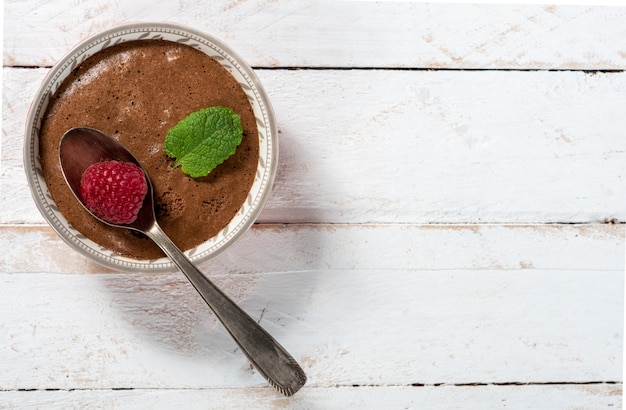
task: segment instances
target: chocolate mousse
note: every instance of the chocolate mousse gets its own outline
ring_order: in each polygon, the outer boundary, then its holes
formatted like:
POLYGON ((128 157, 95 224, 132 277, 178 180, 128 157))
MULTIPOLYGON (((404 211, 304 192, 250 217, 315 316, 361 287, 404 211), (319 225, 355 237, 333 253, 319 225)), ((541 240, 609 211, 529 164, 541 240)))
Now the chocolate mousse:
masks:
POLYGON ((66 184, 61 171, 58 156, 59 140, 68 129, 80 126, 96 128, 116 138, 127 147, 146 169, 153 184, 158 222, 170 238, 183 250, 191 249, 215 235, 229 223, 246 199, 256 172, 259 153, 256 121, 247 97, 233 76, 216 61, 200 51, 186 45, 162 40, 145 40, 121 43, 99 52, 76 67, 53 96, 43 121, 40 134, 40 152, 44 178, 56 205, 74 228, 98 244, 119 254, 137 259, 154 259, 164 256, 159 248, 147 238, 136 232, 100 223, 82 208, 66 184), (211 106, 229 107, 240 115, 243 128, 243 139, 235 153, 206 177, 192 178, 172 166, 174 161, 164 153, 163 142, 168 130, 192 112, 211 106))

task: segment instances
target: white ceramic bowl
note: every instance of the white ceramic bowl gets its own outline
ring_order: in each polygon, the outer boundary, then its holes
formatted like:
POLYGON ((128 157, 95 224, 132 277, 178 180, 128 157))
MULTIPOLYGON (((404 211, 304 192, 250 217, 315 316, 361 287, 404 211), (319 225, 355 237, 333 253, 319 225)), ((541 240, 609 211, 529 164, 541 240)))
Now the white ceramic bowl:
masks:
POLYGON ((194 263, 199 263, 216 255, 234 242, 255 222, 267 200, 276 174, 278 155, 278 142, 274 114, 267 95, 253 70, 229 47, 214 37, 188 27, 170 23, 137 23, 118 26, 86 39, 78 44, 52 68, 43 81, 32 103, 27 119, 25 131, 24 160, 28 182, 36 205, 46 220, 62 239, 83 255, 103 265, 119 270, 135 272, 160 272, 176 270, 175 265, 167 258, 152 260, 137 260, 115 254, 87 238, 71 226, 55 205, 45 183, 39 156, 39 132, 50 98, 75 67, 87 58, 108 47, 122 42, 156 38, 185 44, 200 50, 216 60, 231 73, 241 86, 250 101, 257 123, 259 138, 259 158, 256 175, 246 201, 231 222, 214 237, 185 253, 194 263))

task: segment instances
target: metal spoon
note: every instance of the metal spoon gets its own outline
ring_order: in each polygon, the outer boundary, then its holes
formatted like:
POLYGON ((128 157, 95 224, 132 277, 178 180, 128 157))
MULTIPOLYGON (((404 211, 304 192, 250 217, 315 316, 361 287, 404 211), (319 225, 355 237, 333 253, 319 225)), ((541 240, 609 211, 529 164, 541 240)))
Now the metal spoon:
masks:
POLYGON ((95 129, 81 127, 71 129, 64 134, 59 145, 59 157, 62 170, 67 183, 80 203, 97 219, 109 225, 135 230, 143 233, 155 242, 186 276, 218 318, 250 361, 272 386, 287 397, 297 392, 306 383, 306 376, 303 370, 289 353, 253 319, 231 300, 191 263, 191 262, 164 233, 157 223, 154 211, 153 190, 148 174, 144 171, 149 190, 136 220, 129 225, 116 225, 105 221, 94 214, 84 205, 79 194, 82 175, 85 169, 95 162, 106 160, 115 160, 134 163, 140 167, 142 166, 127 149, 115 139, 95 129))

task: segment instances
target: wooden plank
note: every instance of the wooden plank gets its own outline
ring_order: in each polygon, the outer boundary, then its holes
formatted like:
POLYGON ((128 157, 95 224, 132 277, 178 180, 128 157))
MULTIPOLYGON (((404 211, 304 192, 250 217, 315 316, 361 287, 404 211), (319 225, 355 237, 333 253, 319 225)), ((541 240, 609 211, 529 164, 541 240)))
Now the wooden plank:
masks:
MULTIPOLYGON (((228 250, 199 266, 204 271, 213 274, 228 273, 233 275, 274 272, 292 272, 329 269, 338 270, 440 270, 459 269, 488 270, 567 269, 571 270, 584 269, 605 271, 624 270, 626 229, 624 225, 599 224, 593 225, 344 225, 266 225, 256 225, 228 250)), ((87 260, 68 246, 47 226, 17 226, 0 226, 0 249, 4 249, 0 262, 0 272, 25 273, 47 272, 62 273, 106 273, 111 271, 87 260)))
MULTIPOLYGON (((626 220, 626 187, 622 182, 626 173, 626 142, 621 131, 626 129, 626 73, 482 71, 300 70, 258 70, 276 111, 280 137, 280 161, 275 187, 260 222, 273 223, 450 223, 603 222, 611 219, 626 220)), ((22 171, 23 126, 28 106, 46 70, 4 69, 2 188, 0 195, 0 223, 43 223, 33 204, 22 171)))
POLYGON ((183 402, 185 409, 227 408, 266 409, 290 409, 321 408, 330 410, 351 408, 380 410, 384 409, 440 408, 445 409, 470 408, 496 408, 519 409, 556 408, 562 409, 622 408, 622 384, 586 385, 508 386, 433 386, 419 387, 397 386, 355 387, 305 388, 292 398, 280 398, 269 388, 225 389, 99 390, 0 392, 0 407, 4 405, 12 409, 28 408, 34 410, 44 410, 76 408, 135 408, 168 409, 178 407, 183 402))
POLYGON ((621 182, 626 170, 626 140, 620 136, 626 119, 619 113, 626 109, 626 75, 541 72, 439 72, 339 71, 335 72, 263 71, 261 77, 271 93, 281 129, 281 162, 276 186, 262 221, 375 222, 576 222, 599 221, 614 217, 623 221, 626 190, 621 182))
POLYGON ((626 48, 621 40, 626 36, 626 7, 471 4, 425 4, 420 2, 322 1, 234 1, 226 0, 207 2, 200 0, 181 1, 155 0, 147 8, 142 2, 128 1, 112 3, 107 0, 84 2, 60 1, 53 3, 10 0, 5 2, 4 66, 50 66, 80 40, 108 28, 125 22, 167 20, 192 26, 223 39, 253 65, 269 67, 385 67, 551 69, 624 69, 626 65, 626 48))
MULTIPOLYGON (((623 270, 607 271, 583 270, 537 270, 513 271, 466 270, 375 270, 333 270, 242 275, 213 275, 214 279, 294 355, 308 374, 310 387, 382 385, 497 383, 573 383, 621 381, 624 284, 623 270)), ((181 388, 204 389, 263 387, 266 382, 255 372, 182 275, 82 274, 4 274, 0 274, 0 299, 4 306, 11 306, 11 320, 0 323, 0 367, 12 370, 0 373, 0 390, 37 389, 181 388)))

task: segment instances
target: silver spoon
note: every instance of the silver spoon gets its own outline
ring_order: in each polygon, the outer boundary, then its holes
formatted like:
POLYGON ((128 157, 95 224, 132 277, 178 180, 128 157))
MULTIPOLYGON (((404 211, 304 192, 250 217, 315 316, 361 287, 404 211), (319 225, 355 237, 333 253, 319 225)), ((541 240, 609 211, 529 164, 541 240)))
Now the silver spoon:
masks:
POLYGON ((106 224, 135 230, 143 233, 155 242, 186 276, 218 318, 250 361, 272 386, 287 397, 297 392, 306 383, 306 376, 303 370, 289 353, 253 319, 231 300, 191 263, 191 262, 164 233, 157 223, 154 211, 153 190, 148 174, 144 171, 148 187, 148 192, 136 220, 129 225, 116 225, 103 220, 91 212, 84 204, 79 194, 82 175, 85 169, 95 162, 106 160, 114 160, 134 163, 143 169, 141 165, 127 149, 115 139, 95 129, 81 127, 71 129, 64 134, 59 144, 59 157, 62 170, 66 181, 78 200, 92 216, 106 224))

